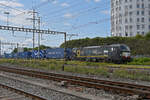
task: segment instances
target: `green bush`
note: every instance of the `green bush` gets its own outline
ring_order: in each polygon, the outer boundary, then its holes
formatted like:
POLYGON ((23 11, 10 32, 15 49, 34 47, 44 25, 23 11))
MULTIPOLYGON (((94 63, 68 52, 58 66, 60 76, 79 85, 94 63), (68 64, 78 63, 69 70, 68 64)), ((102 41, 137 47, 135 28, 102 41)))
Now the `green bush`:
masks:
POLYGON ((147 57, 143 58, 136 58, 132 60, 134 61, 127 63, 130 65, 150 65, 150 58, 145 58, 147 57))

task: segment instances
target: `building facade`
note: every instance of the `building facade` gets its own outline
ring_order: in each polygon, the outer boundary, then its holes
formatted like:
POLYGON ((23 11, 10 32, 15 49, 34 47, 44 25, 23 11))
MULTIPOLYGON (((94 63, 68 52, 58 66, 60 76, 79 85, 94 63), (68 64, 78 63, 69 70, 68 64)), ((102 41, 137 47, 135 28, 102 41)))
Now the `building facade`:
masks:
POLYGON ((116 36, 127 37, 136 36, 138 34, 144 35, 148 32, 150 31, 150 0, 111 0, 111 32, 112 36, 116 36))

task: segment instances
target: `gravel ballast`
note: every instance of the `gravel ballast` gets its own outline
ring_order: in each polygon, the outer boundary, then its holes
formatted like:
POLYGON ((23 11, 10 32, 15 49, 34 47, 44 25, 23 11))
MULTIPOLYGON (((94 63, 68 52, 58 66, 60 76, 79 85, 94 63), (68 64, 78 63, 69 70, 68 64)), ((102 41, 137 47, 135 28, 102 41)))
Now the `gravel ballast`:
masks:
MULTIPOLYGON (((36 78, 26 76, 22 75, 14 74, 12 73, 2 72, 1 71, 0 76, 3 77, 14 79, 20 80, 26 82, 27 82, 38 85, 44 87, 48 89, 49 88, 55 91, 56 90, 60 92, 65 92, 65 93, 81 97, 90 99, 91 100, 99 100, 100 97, 101 99, 102 100, 112 100, 113 96, 110 94, 108 94, 101 90, 97 90, 97 91, 94 89, 90 88, 80 87, 78 85, 78 88, 82 88, 84 90, 81 92, 82 91, 78 92, 75 91, 76 87, 77 86, 72 86, 70 87, 69 85, 69 88, 61 87, 58 82, 50 81, 52 80, 47 80, 36 78), (98 93, 95 95, 90 95, 93 94, 96 92, 98 93)), ((71 100, 73 99, 69 99, 67 100, 71 100)))
MULTIPOLYGON (((102 90, 93 89, 89 88, 81 87, 83 90, 81 94, 77 94, 79 95, 88 94, 87 97, 91 95, 96 96, 94 97, 98 97, 98 99, 91 99, 94 100, 136 100, 137 96, 122 96, 106 92, 102 90), (104 98, 105 99, 100 99, 100 98, 104 98)), ((146 85, 150 86, 150 83, 149 82, 139 81, 132 80, 122 79, 114 79, 106 78, 99 76, 91 75, 87 75, 74 73, 58 71, 57 72, 55 71, 51 71, 39 69, 32 68, 26 67, 20 67, 12 65, 11 66, 11 67, 24 68, 22 69, 33 70, 45 72, 51 72, 60 74, 71 75, 80 76, 93 78, 98 79, 109 80, 116 81, 125 82, 137 84, 146 85)), ((54 87, 52 88, 58 90, 62 90, 64 89, 64 91, 68 91, 66 90, 63 88, 56 85, 57 83, 57 82, 46 80, 35 78, 30 77, 21 75, 14 74, 10 73, 8 74, 4 73, 7 75, 9 75, 15 77, 31 80, 35 82, 38 82, 39 83, 48 85, 50 87, 54 87)), ((63 99, 66 100, 73 100, 73 99, 63 99)), ((76 92, 72 91, 73 94, 76 94, 74 93, 76 92)), ((60 99, 55 99, 58 100, 62 100, 62 98, 60 99)), ((8 67, 10 65, 4 65, 8 67)), ((74 100, 77 100, 75 98, 74 100)))
POLYGON ((10 86, 14 88, 19 89, 32 94, 39 96, 48 100, 90 100, 85 98, 74 96, 76 95, 73 95, 61 92, 48 88, 46 88, 43 84, 42 87, 39 83, 35 84, 31 84, 31 82, 27 81, 29 82, 22 81, 7 77, 3 75, 0 75, 0 83, 5 85, 10 86))
POLYGON ((30 98, 26 97, 23 95, 18 94, 13 91, 8 90, 1 87, 0 88, 0 100, 33 100, 30 98))

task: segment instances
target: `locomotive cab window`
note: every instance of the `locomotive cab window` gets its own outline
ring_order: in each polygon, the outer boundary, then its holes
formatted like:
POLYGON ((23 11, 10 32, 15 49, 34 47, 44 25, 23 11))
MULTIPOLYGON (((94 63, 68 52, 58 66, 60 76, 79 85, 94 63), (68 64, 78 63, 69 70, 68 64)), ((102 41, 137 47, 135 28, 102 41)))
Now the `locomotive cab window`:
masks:
POLYGON ((119 47, 122 49, 120 50, 125 51, 130 51, 129 47, 123 45, 119 47))
POLYGON ((108 55, 108 50, 104 50, 104 55, 108 55))

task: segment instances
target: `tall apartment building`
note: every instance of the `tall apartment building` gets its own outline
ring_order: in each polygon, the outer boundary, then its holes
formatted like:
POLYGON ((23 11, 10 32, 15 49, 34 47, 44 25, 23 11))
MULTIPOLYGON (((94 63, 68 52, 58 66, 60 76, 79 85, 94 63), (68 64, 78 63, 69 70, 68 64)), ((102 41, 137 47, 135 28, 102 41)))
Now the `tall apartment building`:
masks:
POLYGON ((150 0, 111 0, 111 32, 112 36, 117 36, 128 37, 135 36, 137 34, 145 35, 146 33, 150 31, 150 0))

